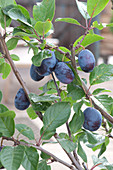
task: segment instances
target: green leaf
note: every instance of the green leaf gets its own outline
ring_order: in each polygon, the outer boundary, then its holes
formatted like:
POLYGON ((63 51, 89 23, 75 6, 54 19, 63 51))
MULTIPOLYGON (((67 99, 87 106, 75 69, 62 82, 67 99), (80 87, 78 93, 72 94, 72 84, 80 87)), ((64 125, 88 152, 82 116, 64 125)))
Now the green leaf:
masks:
MULTIPOLYGON (((20 29, 14 28, 13 35, 15 36, 19 36, 23 38, 24 37, 29 37, 36 38, 38 37, 34 34, 28 33, 20 29)), ((30 47, 32 47, 34 46, 29 43, 27 44, 32 46, 30 47)))
POLYGON ((29 20, 27 20, 29 19, 25 17, 23 13, 22 13, 20 9, 16 8, 13 8, 8 11, 8 15, 11 19, 15 20, 20 21, 28 26, 32 27, 32 25, 31 25, 29 20))
POLYGON ((46 111, 48 107, 50 107, 52 103, 50 102, 41 102, 35 103, 31 101, 32 106, 35 111, 39 111, 44 112, 46 111))
POLYGON ((53 130, 53 131, 44 131, 44 127, 42 127, 40 132, 40 137, 42 135, 42 138, 43 140, 49 140, 51 137, 54 136, 55 132, 56 132, 56 130, 53 130), (42 135, 43 134, 43 135, 42 135))
POLYGON ((40 66, 43 60, 52 56, 51 53, 48 52, 48 50, 44 50, 38 53, 38 54, 33 56, 32 59, 33 64, 36 66, 40 66))
POLYGON ((19 39, 17 38, 13 38, 9 39, 6 43, 8 50, 12 50, 12 49, 16 48, 17 44, 19 39))
POLYGON ((94 90, 92 94, 95 95, 96 95, 100 93, 107 92, 111 92, 111 91, 104 88, 98 88, 94 90))
POLYGON ((100 96, 95 96, 96 99, 106 108, 107 112, 111 113, 112 109, 113 102, 113 98, 111 96, 105 95, 98 95, 100 96))
POLYGON ((97 167, 104 168, 105 168, 104 163, 105 165, 109 163, 108 162, 106 158, 105 157, 101 158, 101 159, 97 157, 94 155, 93 154, 92 158, 94 165, 96 165, 100 163, 102 164, 97 167))
POLYGON ((93 0, 88 0, 87 3, 87 10, 89 15, 91 16, 94 11, 93 17, 94 17, 100 13, 105 7, 109 1, 110 0, 95 0, 91 1, 93 0))
POLYGON ((78 8, 79 11, 85 19, 89 19, 90 17, 87 12, 87 2, 83 2, 76 0, 76 1, 78 8))
MULTIPOLYGON (((47 93, 49 91, 54 90, 55 93, 57 93, 56 87, 53 80, 49 80, 45 85, 39 88, 41 90, 45 93, 47 93)), ((56 81, 58 88, 59 86, 59 81, 56 81)))
POLYGON ((68 119, 70 115, 71 109, 71 108, 68 102, 59 102, 57 103, 56 103, 49 107, 46 111, 43 118, 44 127, 43 131, 53 131, 58 127, 65 123, 68 119))
POLYGON ((18 5, 17 4, 17 8, 19 8, 24 16, 29 19, 30 19, 30 15, 26 8, 22 7, 24 6, 18 5))
POLYGON ((34 140, 35 139, 34 134, 31 128, 24 124, 16 124, 15 127, 21 134, 25 136, 30 140, 34 140))
POLYGON ((92 144, 96 144, 98 141, 96 137, 97 136, 92 133, 92 132, 85 130, 87 136, 88 142, 92 144))
POLYGON ((38 153, 36 149, 32 147, 27 147, 26 145, 25 149, 24 156, 22 163, 22 166, 27 170, 36 170, 38 165, 39 157, 38 153))
POLYGON ((2 91, 0 89, 0 103, 2 99, 2 91))
POLYGON ((99 22, 95 21, 92 23, 93 27, 94 27, 100 30, 102 30, 104 27, 105 26, 101 24, 103 23, 97 23, 99 22))
POLYGON ((9 116, 14 119, 16 115, 14 111, 11 111, 7 110, 9 111, 0 112, 0 117, 8 117, 9 116))
MULTIPOLYGON (((96 34, 87 34, 81 44, 82 46, 86 47, 91 44, 93 43, 101 40, 104 39, 103 37, 96 34)), ((75 41, 73 46, 75 47, 78 43, 79 41, 80 43, 80 41, 83 37, 83 35, 81 36, 75 41)), ((82 50, 82 47, 78 48, 80 49, 75 50, 76 54, 81 50, 82 50)))
POLYGON ((83 161, 87 163, 87 158, 86 154, 83 149, 79 141, 78 143, 78 148, 77 152, 79 156, 83 159, 83 161))
POLYGON ((4 64, 0 65, 0 73, 4 74, 2 76, 3 79, 6 79, 11 71, 11 66, 7 63, 2 63, 4 64))
POLYGON ((0 7, 3 8, 9 5, 14 4, 14 0, 0 0, 0 7))
POLYGON ((91 72, 89 77, 90 85, 93 85, 101 83, 108 81, 113 80, 113 65, 109 64, 110 65, 104 64, 100 64, 100 65, 95 67, 93 71, 91 72))
MULTIPOLYGON (((60 53, 59 51, 55 51, 55 55, 58 60, 59 61, 61 61, 66 62, 70 60, 65 56, 65 55, 60 53)), ((67 48, 63 47, 59 47, 59 49, 65 52, 69 52, 70 54, 70 52, 67 48)))
POLYGON ((45 34, 51 29, 52 25, 51 21, 48 20, 44 22, 40 21, 37 22, 34 27, 37 32, 41 35, 44 35, 45 34))
POLYGON ((103 104, 96 98, 98 96, 93 96, 92 94, 91 98, 95 103, 97 105, 105 111, 107 112, 107 109, 103 106, 105 105, 101 105, 103 104))
POLYGON ((5 29, 5 27, 8 27, 11 23, 11 18, 10 17, 5 15, 1 9, 0 10, 0 22, 3 29, 5 29))
POLYGON ((100 157, 106 150, 106 144, 104 142, 101 147, 99 154, 98 152, 98 157, 100 157))
POLYGON ((73 24, 77 25, 81 25, 80 24, 76 19, 70 18, 58 18, 54 21, 56 22, 60 21, 73 24))
MULTIPOLYGON (((105 143, 105 137, 103 135, 93 134, 93 137, 91 135, 89 136, 88 137, 89 133, 87 136, 87 140, 88 138, 89 143, 86 144, 87 147, 92 148, 93 151, 97 151, 96 150, 101 148, 102 144, 105 143), (94 137, 94 142, 93 141, 93 139, 94 137), (96 141, 97 139, 97 143, 96 141), (91 143, 93 143, 95 143, 93 144, 91 143)), ((85 132, 86 134, 86 131, 85 132)), ((89 131, 88 130, 88 132, 89 132, 89 131)))
POLYGON ((84 113, 83 115, 82 111, 77 112, 79 113, 75 113, 73 117, 72 118, 72 119, 69 124, 70 129, 72 134, 76 133, 82 126, 84 122, 84 113))
POLYGON ((44 0, 41 2, 37 3, 37 5, 34 5, 33 10, 33 16, 35 20, 39 21, 43 21, 43 22, 47 20, 48 18, 51 22, 54 16, 55 10, 55 0, 44 0))
MULTIPOLYGON (((78 100, 82 98, 82 96, 83 98, 85 94, 82 88, 78 86, 74 86, 73 89, 74 90, 69 91, 71 90, 69 90, 68 97, 72 97, 73 100, 78 100)), ((69 85, 68 88, 69 89, 69 85)))
POLYGON ((106 170, 112 170, 113 168, 113 164, 109 164, 111 165, 106 165, 104 166, 108 169, 106 170))
POLYGON ((3 147, 2 151, 1 152, 1 162, 4 167, 8 170, 18 170, 18 169, 20 166, 23 158, 24 152, 24 147, 19 145, 20 146, 16 146, 12 147, 13 146, 7 146, 3 147))
POLYGON ((38 116, 35 111, 34 111, 32 107, 28 107, 30 108, 27 108, 27 112, 28 116, 32 119, 36 119, 38 116))
POLYGON ((20 59, 16 54, 12 54, 10 55, 12 59, 12 60, 17 61, 21 60, 20 59))
POLYGON ((2 113, 8 111, 8 109, 5 105, 1 104, 0 105, 0 113, 2 113))
MULTIPOLYGON (((61 46, 59 46, 59 49, 66 53, 67 53, 67 52, 71 54, 70 50, 68 48, 61 46)), ((57 51, 56 50, 56 52, 57 52, 57 51)), ((69 59, 68 58, 68 60, 69 60, 69 59)))
POLYGON ((38 170, 51 170, 51 167, 47 165, 46 161, 44 160, 42 160, 38 165, 38 170))
POLYGON ((41 152, 41 155, 40 155, 42 159, 50 159, 52 157, 43 152, 41 152))
POLYGON ((60 96, 52 95, 40 96, 36 94, 32 93, 30 93, 29 96, 30 100, 35 103, 43 102, 47 102, 54 101, 60 98, 58 97, 60 96))
POLYGON ((1 132, 3 136, 10 137, 14 134, 15 128, 15 126, 14 119, 11 117, 10 116, 4 117, 1 116, 0 119, 0 132, 1 132))
POLYGON ((64 139, 57 139, 60 144, 61 145, 63 149, 65 149, 68 153, 74 151, 76 148, 77 147, 76 144, 71 141, 67 139, 62 138, 64 139))
MULTIPOLYGON (((0 64, 1 66, 4 62, 5 64, 5 59, 4 58, 0 58, 0 64)), ((0 53, 0 57, 2 57, 2 53, 0 53)))
POLYGON ((83 104, 83 101, 81 101, 73 104, 73 108, 76 113, 80 113, 79 112, 83 104))

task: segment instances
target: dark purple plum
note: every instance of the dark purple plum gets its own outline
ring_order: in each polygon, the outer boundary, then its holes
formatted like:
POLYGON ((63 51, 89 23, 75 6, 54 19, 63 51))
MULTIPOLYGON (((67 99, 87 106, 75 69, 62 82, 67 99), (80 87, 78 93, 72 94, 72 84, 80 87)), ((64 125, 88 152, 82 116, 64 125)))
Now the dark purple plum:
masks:
POLYGON ((55 74, 57 78, 61 83, 68 84, 72 82, 74 78, 74 74, 72 70, 67 66, 68 65, 63 62, 58 62, 56 65, 55 69, 54 70, 55 74))
POLYGON ((39 81, 43 79, 45 77, 40 75, 39 74, 37 70, 37 66, 36 66, 32 64, 30 70, 30 74, 31 78, 35 81, 39 81))
POLYGON ((23 89, 24 88, 20 88, 17 93, 15 97, 14 103, 16 108, 19 110, 24 110, 28 108, 30 104, 30 103, 23 89))
POLYGON ((83 50, 79 53, 78 58, 78 62, 81 68, 84 72, 92 72, 95 66, 95 58, 92 52, 87 49, 84 50, 83 50))
POLYGON ((90 107, 89 107, 85 109, 83 113, 84 113, 84 122, 83 127, 88 130, 93 131, 94 131, 98 130, 101 125, 102 121, 102 116, 100 112, 94 108, 90 107))
POLYGON ((53 71, 57 61, 55 55, 56 54, 52 51, 50 51, 48 52, 52 54, 52 56, 48 58, 47 58, 42 61, 41 66, 40 65, 37 69, 38 73, 42 76, 46 76, 52 73, 52 71, 53 71))

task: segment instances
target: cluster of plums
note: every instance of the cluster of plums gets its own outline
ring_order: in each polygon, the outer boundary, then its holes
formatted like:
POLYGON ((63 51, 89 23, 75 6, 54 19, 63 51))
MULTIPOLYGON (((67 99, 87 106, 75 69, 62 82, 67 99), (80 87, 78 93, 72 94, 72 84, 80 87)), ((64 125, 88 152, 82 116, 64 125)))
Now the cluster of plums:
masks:
POLYGON ((74 78, 74 74, 70 68, 69 68, 65 62, 60 62, 56 59, 54 51, 49 51, 49 54, 50 52, 52 56, 49 58, 44 59, 39 67, 36 66, 32 64, 30 70, 30 75, 33 80, 38 81, 39 81, 45 77, 43 76, 47 76, 49 75, 53 72, 54 72, 57 78, 61 83, 68 84, 72 82, 74 78))
MULTIPOLYGON (((53 71, 54 72, 59 81, 65 84, 68 84, 72 82, 74 78, 74 74, 70 68, 69 68, 65 62, 58 62, 58 61, 55 56, 54 51, 47 51, 53 55, 49 58, 44 59, 39 67, 32 64, 30 70, 30 74, 31 78, 35 81, 39 81, 43 79, 45 75, 46 76, 50 75, 53 71)), ((15 106, 16 108, 20 110, 24 110, 28 108, 30 104, 30 103, 23 89, 24 88, 20 88, 17 93, 15 97, 15 102, 14 100, 15 106)))
MULTIPOLYGON (((44 77, 50 75, 53 71, 59 81, 65 84, 68 84, 72 82, 74 78, 74 74, 70 68, 69 68, 65 62, 60 62, 57 60, 53 51, 49 51, 49 54, 50 52, 52 56, 49 58, 44 59, 39 67, 32 64, 30 70, 30 74, 31 78, 35 81, 39 81, 43 79, 44 77)), ((84 110, 84 122, 83 127, 88 130, 93 131, 97 130, 100 126, 102 122, 102 118, 101 113, 97 110, 91 107, 88 107, 88 108, 84 110)), ((94 68, 95 64, 95 60, 94 55, 90 51, 86 49, 81 51, 78 56, 78 61, 81 68, 84 72, 91 72, 94 68)), ((15 107, 20 110, 24 110, 28 108, 30 104, 30 103, 23 89, 24 88, 20 88, 17 93, 15 97, 15 107)))

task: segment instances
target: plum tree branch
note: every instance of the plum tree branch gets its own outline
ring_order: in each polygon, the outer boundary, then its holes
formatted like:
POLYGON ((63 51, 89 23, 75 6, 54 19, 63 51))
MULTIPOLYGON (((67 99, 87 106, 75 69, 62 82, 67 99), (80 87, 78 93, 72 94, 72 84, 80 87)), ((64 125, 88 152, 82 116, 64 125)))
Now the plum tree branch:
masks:
POLYGON ((4 53, 5 57, 8 61, 9 62, 14 73, 19 82, 23 88, 26 94, 26 95, 28 98, 29 100, 28 93, 29 95, 29 91, 28 88, 27 88, 25 83, 22 78, 19 72, 15 66, 14 62, 13 61, 10 56, 10 54, 6 45, 5 40, 2 36, 0 32, 0 38, 2 49, 4 53))
POLYGON ((55 161, 60 163, 64 165, 72 170, 77 170, 77 169, 68 163, 60 159, 50 152, 46 150, 39 146, 33 145, 35 144, 30 144, 23 142, 17 140, 13 138, 3 136, 2 139, 4 140, 13 141, 15 145, 21 145, 31 147, 33 147, 40 151, 41 151, 52 157, 54 160, 55 161))
MULTIPOLYGON (((73 156, 70 152, 69 154, 63 147, 63 149, 70 159, 75 167, 79 170, 83 170, 83 169, 77 161, 73 156)), ((60 144, 58 140, 60 138, 57 133, 54 135, 54 136, 58 143, 60 144)))
POLYGON ((82 84, 82 87, 85 93, 92 102, 92 103, 96 109, 100 111, 103 116, 104 117, 111 123, 113 124, 113 117, 105 111, 98 105, 95 103, 94 99, 95 99, 91 92, 90 93, 90 89, 89 91, 83 80, 81 80, 82 84), (87 93, 88 91, 88 95, 87 93))

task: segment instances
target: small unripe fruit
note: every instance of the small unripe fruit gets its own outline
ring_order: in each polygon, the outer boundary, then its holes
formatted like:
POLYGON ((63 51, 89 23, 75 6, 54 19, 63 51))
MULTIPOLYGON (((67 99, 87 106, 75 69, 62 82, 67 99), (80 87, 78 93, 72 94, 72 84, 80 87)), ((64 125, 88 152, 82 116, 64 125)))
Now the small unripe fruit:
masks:
POLYGON ((14 103, 16 108, 19 110, 24 110, 28 108, 30 104, 30 103, 23 89, 24 88, 20 88, 17 93, 15 97, 14 103))
POLYGON ((68 84, 72 82, 74 78, 74 74, 72 70, 67 66, 68 65, 63 62, 58 62, 56 65, 55 69, 54 70, 56 76, 61 83, 68 84))
POLYGON ((89 107, 85 109, 83 113, 84 113, 84 122, 83 127, 88 130, 93 131, 94 131, 98 130, 101 125, 102 121, 102 116, 100 112, 94 108, 90 107, 89 107))
POLYGON ((95 66, 95 58, 92 52, 87 49, 84 50, 83 50, 79 53, 78 58, 78 62, 81 68, 84 72, 92 72, 95 66))

